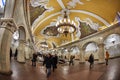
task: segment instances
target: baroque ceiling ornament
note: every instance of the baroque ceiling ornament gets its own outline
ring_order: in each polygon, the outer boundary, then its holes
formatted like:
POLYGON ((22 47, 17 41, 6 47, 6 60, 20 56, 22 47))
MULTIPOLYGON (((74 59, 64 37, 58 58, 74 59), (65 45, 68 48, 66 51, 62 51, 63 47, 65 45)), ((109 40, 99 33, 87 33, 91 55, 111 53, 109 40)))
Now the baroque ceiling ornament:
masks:
MULTIPOLYGON (((81 5, 85 5, 84 4, 81 0, 71 0, 73 1, 69 1, 67 4, 68 6, 67 7, 68 9, 73 8, 75 8, 77 3, 81 5)), ((87 0, 85 1, 89 1, 91 0, 87 0)))
POLYGON ((58 32, 56 27, 54 26, 48 26, 50 27, 46 27, 42 32, 42 34, 46 35, 44 36, 50 36, 48 37, 53 36, 58 36, 58 32))
MULTIPOLYGON (((82 20, 78 17, 75 17, 75 20, 78 22, 83 22, 89 25, 91 28, 92 29, 96 31, 98 31, 100 27, 103 27, 98 24, 100 23, 96 23, 91 20, 93 19, 88 18, 84 18, 86 19, 82 20)), ((79 25, 80 27, 80 24, 79 25)))
POLYGON ((31 5, 34 7, 42 6, 46 6, 48 4, 49 0, 30 0, 31 5))
POLYGON ((47 5, 49 2, 49 0, 30 0, 30 4, 31 10, 29 11, 33 11, 31 13, 32 16, 33 14, 33 17, 31 17, 31 21, 32 19, 31 23, 33 23, 32 26, 36 24, 38 21, 39 23, 39 20, 43 18, 45 15, 45 13, 50 12, 54 10, 54 7, 50 6, 51 7, 47 7, 47 5), (36 9, 36 10, 35 11, 35 9, 36 9), (34 20, 34 18, 35 18, 35 19, 34 20))
MULTIPOLYGON (((116 14, 116 12, 118 12, 119 8, 118 10, 119 4, 119 0, 115 1, 103 1, 83 0, 51 0, 30 0, 33 1, 38 1, 35 3, 37 3, 36 5, 43 6, 46 11, 39 15, 38 16, 32 25, 33 29, 32 29, 33 34, 39 37, 39 39, 41 39, 45 37, 48 37, 49 39, 49 43, 52 43, 52 41, 59 46, 61 45, 63 40, 69 40, 65 42, 71 42, 72 40, 74 41, 84 37, 89 36, 89 35, 101 30, 104 30, 102 29, 98 29, 105 26, 107 28, 115 18, 116 14), (65 15, 60 11, 65 9, 69 9, 69 12, 67 13, 72 21, 73 19, 77 25, 76 26, 76 30, 73 35, 69 35, 66 37, 63 35, 57 35, 57 33, 53 32, 56 31, 51 29, 55 29, 54 28, 56 23, 55 22, 59 21, 59 20, 63 19, 62 15, 65 15), (104 8, 101 6, 105 6, 105 4, 107 4, 111 7, 104 8), (52 22, 55 24, 51 25, 49 24, 52 22), (75 17, 79 18, 76 21, 75 17), (105 11, 104 12, 104 13, 101 12, 105 11), (51 30, 53 31, 49 31, 51 30), (94 7, 95 6, 97 7, 94 7), (86 35, 83 35, 84 34, 86 35)), ((33 6, 35 7, 35 5, 33 6)))

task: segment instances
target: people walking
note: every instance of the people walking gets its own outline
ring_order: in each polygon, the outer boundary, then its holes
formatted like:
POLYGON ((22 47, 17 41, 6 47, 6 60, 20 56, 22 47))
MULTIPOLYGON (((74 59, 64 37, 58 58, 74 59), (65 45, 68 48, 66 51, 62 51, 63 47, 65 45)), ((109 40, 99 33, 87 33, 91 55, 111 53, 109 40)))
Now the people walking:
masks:
POLYGON ((56 54, 52 56, 52 63, 53 73, 54 71, 57 67, 58 60, 58 56, 56 54))
POLYGON ((70 64, 74 65, 74 60, 73 62, 74 56, 72 54, 70 57, 69 65, 72 65, 70 64))
POLYGON ((37 54, 33 53, 32 62, 32 66, 36 66, 37 56, 37 54))
POLYGON ((92 53, 89 57, 88 61, 90 64, 89 68, 90 66, 90 70, 93 66, 94 62, 94 57, 92 53))
POLYGON ((12 49, 10 47, 10 60, 11 62, 12 54, 12 49))
POLYGON ((52 60, 50 53, 49 55, 48 53, 43 63, 43 67, 45 64, 46 68, 47 77, 48 79, 51 73, 52 60))
POLYGON ((14 59, 17 60, 18 51, 17 48, 14 55, 14 59))
POLYGON ((105 58, 106 62, 106 65, 108 65, 109 54, 107 50, 106 52, 106 60, 105 58))

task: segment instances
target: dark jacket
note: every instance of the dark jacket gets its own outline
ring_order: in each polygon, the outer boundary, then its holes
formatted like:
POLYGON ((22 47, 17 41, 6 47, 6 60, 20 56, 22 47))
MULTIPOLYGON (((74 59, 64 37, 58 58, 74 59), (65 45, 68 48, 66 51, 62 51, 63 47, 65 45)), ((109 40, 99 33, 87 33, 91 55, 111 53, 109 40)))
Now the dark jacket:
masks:
POLYGON ((58 58, 59 57, 55 56, 53 57, 52 58, 52 65, 56 65, 58 62, 58 58))
POLYGON ((17 57, 18 53, 18 52, 17 48, 14 55, 14 57, 17 57))
POLYGON ((35 62, 37 61, 37 54, 34 53, 33 56, 32 61, 35 62))
POLYGON ((46 57, 43 63, 43 66, 45 63, 46 67, 47 68, 51 68, 52 62, 52 58, 50 57, 46 57))
POLYGON ((92 55, 90 55, 88 62, 93 63, 94 61, 94 56, 92 55))

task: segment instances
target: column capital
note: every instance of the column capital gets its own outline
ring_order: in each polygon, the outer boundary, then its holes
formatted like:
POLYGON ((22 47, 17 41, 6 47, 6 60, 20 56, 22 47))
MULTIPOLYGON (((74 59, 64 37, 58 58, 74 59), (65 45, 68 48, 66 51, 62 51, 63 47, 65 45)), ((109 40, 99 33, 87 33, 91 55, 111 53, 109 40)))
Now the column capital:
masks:
POLYGON ((4 28, 8 30, 13 33, 17 30, 17 26, 13 18, 1 18, 0 21, 0 26, 1 24, 0 28, 4 28))
POLYGON ((100 44, 97 45, 99 46, 104 46, 104 43, 100 43, 100 44))
POLYGON ((76 46, 81 50, 83 49, 81 45, 76 46))
POLYGON ((21 44, 26 45, 26 41, 24 40, 19 40, 19 44, 21 44))

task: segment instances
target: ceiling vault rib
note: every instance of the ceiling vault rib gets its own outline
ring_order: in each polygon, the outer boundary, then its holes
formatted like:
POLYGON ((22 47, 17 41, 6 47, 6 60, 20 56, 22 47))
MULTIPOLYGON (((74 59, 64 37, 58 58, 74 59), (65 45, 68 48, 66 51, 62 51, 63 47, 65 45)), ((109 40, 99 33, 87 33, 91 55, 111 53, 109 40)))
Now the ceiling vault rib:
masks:
POLYGON ((62 1, 63 0, 57 0, 57 1, 63 10, 64 8, 65 10, 65 7, 62 1))

